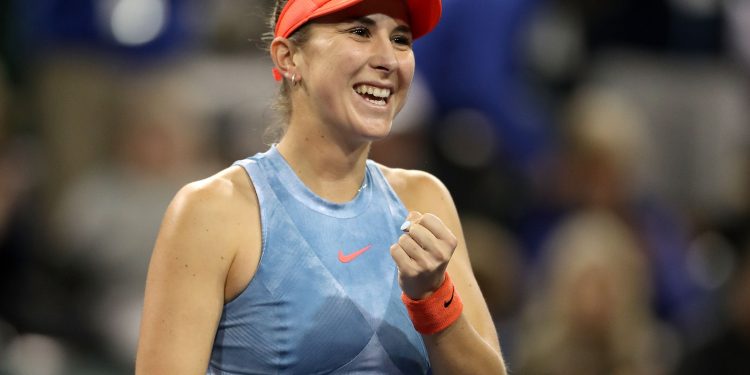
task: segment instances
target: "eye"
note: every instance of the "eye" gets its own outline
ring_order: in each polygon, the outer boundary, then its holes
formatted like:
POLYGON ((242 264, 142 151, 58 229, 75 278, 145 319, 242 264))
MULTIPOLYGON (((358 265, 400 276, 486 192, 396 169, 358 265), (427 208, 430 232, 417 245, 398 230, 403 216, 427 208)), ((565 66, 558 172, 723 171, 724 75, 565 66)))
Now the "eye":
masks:
POLYGON ((409 37, 405 35, 395 35, 392 39, 394 43, 405 46, 411 46, 412 44, 412 38, 409 37))
POLYGON ((359 36, 364 37, 369 37, 370 35, 370 30, 367 28, 362 26, 358 26, 348 30, 349 33, 359 36))

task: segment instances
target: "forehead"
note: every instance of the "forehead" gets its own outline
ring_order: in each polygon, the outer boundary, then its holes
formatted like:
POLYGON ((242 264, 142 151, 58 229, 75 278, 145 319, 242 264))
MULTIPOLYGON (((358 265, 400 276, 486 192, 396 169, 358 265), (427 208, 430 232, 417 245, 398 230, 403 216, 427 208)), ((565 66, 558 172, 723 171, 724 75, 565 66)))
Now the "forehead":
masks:
POLYGON ((375 14, 382 14, 394 19, 398 24, 409 25, 409 14, 406 6, 404 0, 364 0, 358 4, 329 15, 314 20, 322 23, 335 22, 342 22, 360 18, 375 14))

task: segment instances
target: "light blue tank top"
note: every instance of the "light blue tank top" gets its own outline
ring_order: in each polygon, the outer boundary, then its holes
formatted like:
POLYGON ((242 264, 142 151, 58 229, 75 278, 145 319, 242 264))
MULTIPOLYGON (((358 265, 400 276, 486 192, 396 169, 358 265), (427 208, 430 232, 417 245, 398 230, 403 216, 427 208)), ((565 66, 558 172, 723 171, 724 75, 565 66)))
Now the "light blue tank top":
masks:
POLYGON ((407 214, 406 209, 375 164, 368 160, 363 187, 352 201, 341 204, 326 201, 309 190, 299 179, 276 148, 235 163, 245 169, 253 182, 261 208, 262 252, 256 273, 243 293, 223 307, 207 374, 423 374, 431 372, 422 338, 414 329, 401 300, 396 267, 388 250, 401 234, 399 228, 407 214))

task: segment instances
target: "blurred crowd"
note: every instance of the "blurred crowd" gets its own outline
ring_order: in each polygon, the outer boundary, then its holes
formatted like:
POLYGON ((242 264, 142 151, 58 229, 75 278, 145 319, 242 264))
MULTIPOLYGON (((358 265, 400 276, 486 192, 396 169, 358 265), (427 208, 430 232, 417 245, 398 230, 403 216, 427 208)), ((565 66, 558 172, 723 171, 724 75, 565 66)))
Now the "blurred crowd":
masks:
MULTIPOLYGON (((739 0, 444 0, 443 20, 433 33, 415 42, 417 73, 408 102, 387 139, 374 144, 370 157, 389 166, 422 169, 435 174, 450 188, 462 218, 473 267, 495 320, 508 366, 516 374, 750 374, 750 2, 739 0)), ((0 375, 132 374, 147 266, 160 221, 171 198, 184 183, 208 176, 235 161, 266 149, 273 139, 266 129, 278 120, 271 106, 277 88, 261 41, 272 0, 0 0, 0 375)))

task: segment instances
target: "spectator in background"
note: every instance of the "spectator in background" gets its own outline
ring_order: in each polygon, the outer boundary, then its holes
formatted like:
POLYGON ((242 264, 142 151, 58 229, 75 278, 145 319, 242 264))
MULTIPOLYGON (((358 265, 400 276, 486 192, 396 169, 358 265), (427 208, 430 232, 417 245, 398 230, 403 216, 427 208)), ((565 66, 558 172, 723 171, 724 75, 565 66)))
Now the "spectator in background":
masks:
POLYGON ((750 242, 748 240, 740 261, 730 284, 726 300, 726 319, 720 333, 711 340, 700 347, 690 352, 685 356, 676 373, 680 375, 705 374, 718 374, 737 375, 750 373, 750 242))
MULTIPOLYGON (((15 197, 17 188, 11 182, 18 180, 15 178, 11 178, 9 168, 4 161, 0 167, 0 174, 3 178, 0 181, 0 239, 4 238, 4 234, 10 210, 15 197)), ((10 100, 10 96, 6 83, 4 66, 0 60, 0 155, 4 156, 7 145, 9 136, 7 107, 10 100)), ((3 156, 2 160, 6 159, 3 156)))
MULTIPOLYGON (((9 161, 6 152, 8 132, 7 117, 7 104, 10 98, 6 84, 4 66, 0 63, 0 282, 1 286, 9 285, 14 278, 13 268, 18 270, 21 256, 12 245, 13 240, 10 239, 10 223, 18 194, 17 177, 18 172, 9 161)), ((8 319, 7 312, 4 307, 0 311, 0 355, 6 341, 10 340, 12 333, 9 324, 5 323, 3 319, 8 319)), ((5 307, 5 300, 11 299, 4 287, 0 291, 0 306, 5 307)))
POLYGON ((476 215, 468 215, 461 218, 464 225, 467 245, 471 250, 471 263, 478 283, 484 292, 484 296, 498 329, 501 330, 502 324, 516 314, 519 307, 523 266, 520 246, 512 233, 488 217, 476 215))
MULTIPOLYGON (((745 173, 744 185, 744 204, 740 205, 715 227, 704 235, 711 236, 717 240, 721 247, 706 247, 705 252, 716 261, 724 253, 729 253, 728 262, 724 263, 730 272, 728 281, 721 290, 721 307, 716 321, 720 323, 712 336, 687 352, 675 374, 685 375, 713 373, 720 374, 750 374, 750 173, 745 173)), ((746 171, 750 172, 750 158, 746 163, 746 171)))
MULTIPOLYGON (((654 194, 644 187, 643 166, 649 165, 652 146, 645 130, 646 123, 639 109, 616 91, 602 87, 584 86, 572 98, 565 111, 559 169, 555 191, 547 192, 555 197, 551 200, 559 211, 554 220, 532 218, 529 225, 538 225, 533 234, 543 238, 569 215, 592 209, 602 210, 618 217, 634 235, 636 248, 646 259, 654 293, 653 306, 659 317, 668 321, 685 330, 691 329, 702 294, 689 275, 686 266, 686 253, 688 246, 687 228, 678 215, 668 209, 654 194), (532 223, 539 219, 542 223, 532 223)), ((535 248, 531 258, 533 264, 539 256, 540 248, 535 248)))
POLYGON ((590 209, 574 215, 558 228, 549 240, 539 284, 532 286, 529 302, 524 317, 518 358, 515 362, 519 373, 552 375, 557 374, 661 374, 666 372, 665 353, 660 332, 649 307, 650 283, 647 276, 649 265, 638 246, 638 240, 625 223, 610 212, 590 209))
POLYGON ((73 332, 76 321, 73 311, 66 304, 68 300, 71 275, 62 274, 45 251, 49 247, 43 230, 42 213, 38 197, 39 179, 38 151, 34 140, 20 134, 11 119, 19 114, 16 87, 7 84, 4 66, 0 60, 0 374, 59 374, 64 364, 64 345, 54 337, 66 336, 73 332))
POLYGON ((467 247, 471 249, 471 263, 478 284, 486 301, 494 322, 498 335, 502 340, 503 354, 509 358, 513 357, 515 349, 517 329, 517 320, 523 298, 522 294, 524 288, 522 275, 525 270, 522 253, 523 250, 512 232, 487 216, 473 215, 466 215, 461 218, 467 243, 467 247))
POLYGON ((705 295, 691 278, 687 270, 686 256, 689 236, 685 218, 673 211, 652 192, 645 188, 643 168, 652 162, 652 146, 645 130, 647 123, 639 108, 615 91, 589 88, 581 91, 571 104, 568 120, 568 158, 571 170, 570 186, 575 204, 579 207, 597 207, 609 210, 620 217, 636 235, 640 248, 650 265, 654 291, 654 308, 661 318, 673 323, 683 331, 689 330, 697 322, 693 321, 700 313, 700 302, 705 295))
POLYGON ((95 282, 87 288, 89 313, 96 331, 104 341, 107 354, 132 370, 135 354, 145 279, 149 257, 163 213, 173 193, 187 181, 205 174, 205 168, 210 168, 215 150, 206 150, 207 130, 200 114, 200 97, 179 78, 139 72, 139 79, 126 82, 116 116, 118 123, 114 132, 112 157, 80 176, 66 188, 56 213, 55 229, 66 255, 80 264, 84 264, 95 282))

